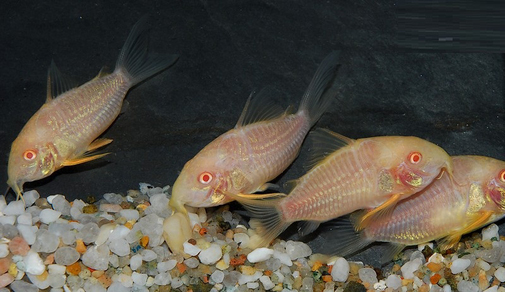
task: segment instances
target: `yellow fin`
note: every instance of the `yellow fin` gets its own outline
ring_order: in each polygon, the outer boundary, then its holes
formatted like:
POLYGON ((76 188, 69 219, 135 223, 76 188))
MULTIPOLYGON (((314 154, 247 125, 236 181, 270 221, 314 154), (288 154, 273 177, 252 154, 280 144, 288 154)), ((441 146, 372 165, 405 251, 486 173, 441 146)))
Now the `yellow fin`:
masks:
POLYGON ((103 147, 109 144, 114 140, 111 139, 103 138, 99 138, 95 140, 88 146, 87 152, 90 152, 102 147, 103 147))
POLYGON ((236 198, 237 197, 247 199, 251 199, 255 200, 260 199, 271 199, 284 197, 287 195, 280 193, 274 193, 270 194, 238 194, 233 197, 235 200, 236 198))
POLYGON ((95 80, 106 76, 110 74, 110 73, 107 72, 108 68, 107 66, 103 66, 96 77, 91 80, 95 80))
POLYGON ((365 228, 373 221, 379 218, 390 216, 396 205, 401 198, 402 194, 395 194, 390 196, 388 200, 365 214, 358 220, 356 226, 355 225, 356 230, 361 230, 365 228))
POLYGON ((461 236, 465 234, 473 231, 481 227, 487 223, 489 219, 494 213, 490 211, 480 211, 474 215, 469 219, 465 228, 447 236, 440 241, 439 245, 442 250, 448 249, 452 247, 460 240, 461 236))
POLYGON ((111 153, 105 153, 93 155, 90 156, 86 153, 81 156, 71 159, 67 160, 62 163, 62 166, 71 166, 80 164, 88 162, 94 160, 98 159, 107 155, 111 153))

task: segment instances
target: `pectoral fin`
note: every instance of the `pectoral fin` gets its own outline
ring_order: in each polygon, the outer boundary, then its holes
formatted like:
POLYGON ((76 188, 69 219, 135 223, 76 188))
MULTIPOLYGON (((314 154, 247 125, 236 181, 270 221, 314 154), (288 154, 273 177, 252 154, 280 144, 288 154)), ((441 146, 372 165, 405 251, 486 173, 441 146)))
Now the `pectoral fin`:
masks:
POLYGON ((490 211, 481 211, 472 216, 467 222, 467 226, 463 229, 449 235, 442 239, 439 243, 440 249, 444 250, 448 249, 452 247, 460 240, 461 236, 465 234, 473 231, 481 227, 488 222, 489 218, 494 214, 490 211))
POLYGON ((88 162, 93 160, 98 159, 105 156, 109 154, 110 153, 104 153, 100 154, 92 155, 91 156, 84 154, 81 156, 71 159, 69 159, 63 162, 62 165, 63 166, 71 166, 80 164, 88 162))
POLYGON ((87 152, 90 152, 102 147, 103 147, 109 144, 114 140, 110 139, 104 138, 100 138, 95 140, 88 146, 87 152))
POLYGON ((368 225, 374 220, 385 217, 390 216, 396 205, 403 195, 400 194, 393 194, 388 200, 372 210, 363 215, 357 222, 355 227, 357 231, 364 229, 368 225))

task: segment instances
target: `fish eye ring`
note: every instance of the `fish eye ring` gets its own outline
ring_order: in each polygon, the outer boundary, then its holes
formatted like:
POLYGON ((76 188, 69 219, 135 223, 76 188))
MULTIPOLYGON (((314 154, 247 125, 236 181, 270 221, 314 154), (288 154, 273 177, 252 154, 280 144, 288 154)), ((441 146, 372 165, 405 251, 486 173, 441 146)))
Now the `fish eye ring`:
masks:
POLYGON ((200 174, 199 178, 199 182, 203 184, 209 184, 213 179, 213 175, 211 173, 207 172, 204 172, 200 174))
POLYGON ((26 150, 23 154, 23 158, 27 161, 31 161, 36 158, 37 154, 36 151, 32 150, 26 150))
POLYGON ((422 159, 422 154, 419 152, 411 152, 408 157, 410 163, 414 164, 418 164, 422 159))

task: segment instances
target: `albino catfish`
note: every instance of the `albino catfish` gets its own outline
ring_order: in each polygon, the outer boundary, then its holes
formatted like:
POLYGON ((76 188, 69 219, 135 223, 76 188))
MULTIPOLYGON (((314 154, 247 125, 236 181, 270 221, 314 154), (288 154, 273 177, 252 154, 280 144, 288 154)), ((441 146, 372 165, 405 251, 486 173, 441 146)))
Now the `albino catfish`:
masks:
POLYGON ((282 173, 296 158, 303 141, 307 133, 328 107, 334 97, 334 91, 326 89, 334 78, 338 63, 338 52, 333 52, 322 61, 304 95, 296 113, 291 114, 273 105, 264 90, 254 98, 249 98, 235 128, 221 135, 201 150, 196 156, 186 163, 173 186, 170 204, 171 208, 186 213, 185 205, 196 207, 209 207, 224 204, 233 200, 232 195, 243 193, 254 193, 268 188, 268 182, 282 173))
POLYGON ((78 87, 74 88, 63 78, 53 62, 49 69, 47 98, 45 104, 31 117, 12 144, 8 164, 8 184, 18 196, 22 198, 23 184, 50 176, 55 171, 63 167, 87 162, 101 157, 107 154, 92 154, 95 150, 112 142, 112 140, 97 137, 109 127, 119 114, 126 94, 131 87, 172 65, 177 59, 178 55, 155 56, 148 54, 148 40, 146 19, 144 16, 133 28, 124 45, 118 58, 114 72, 108 75, 101 72, 92 80, 78 87))

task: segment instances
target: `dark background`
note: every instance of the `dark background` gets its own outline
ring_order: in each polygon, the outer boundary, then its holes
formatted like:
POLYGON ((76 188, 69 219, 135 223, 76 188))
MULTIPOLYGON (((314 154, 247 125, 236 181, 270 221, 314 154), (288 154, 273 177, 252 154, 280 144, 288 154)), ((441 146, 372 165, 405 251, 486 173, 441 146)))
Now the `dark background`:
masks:
MULTIPOLYGON (((420 10, 392 1, 239 1, 235 0, 223 1, 25 1, 5 3, 0 11, 0 183, 7 181, 7 164, 10 145, 27 121, 45 102, 47 69, 53 59, 61 71, 79 83, 87 82, 105 65, 113 70, 117 56, 132 26, 145 14, 150 14, 152 52, 181 55, 179 61, 171 68, 132 89, 127 96, 128 108, 103 135, 115 141, 104 149, 113 153, 102 159, 78 166, 64 168, 45 180, 25 184, 25 190, 35 188, 44 196, 57 193, 65 194, 69 200, 101 195, 108 192, 124 193, 129 189, 137 189, 140 181, 158 186, 172 185, 185 162, 211 141, 234 126, 251 91, 270 85, 284 93, 278 98, 283 107, 293 104, 297 106, 318 65, 330 51, 341 50, 341 66, 337 81, 337 98, 316 126, 325 127, 352 138, 386 135, 414 135, 436 143, 452 155, 479 154, 505 160, 505 109, 503 41, 503 20, 488 21, 488 16, 480 14, 470 30, 461 23, 468 17, 453 13, 450 7, 438 12, 420 10), (409 20, 411 11, 433 16, 442 24, 433 21, 409 20), (439 38, 455 37, 451 41, 439 42, 439 38), (430 36, 422 29, 430 25, 430 36)), ((300 157, 280 179, 279 183, 302 176, 308 145, 304 145, 300 157)), ((486 12, 501 13, 491 1, 481 5, 486 12)), ((469 8, 469 13, 480 13, 469 8)))

